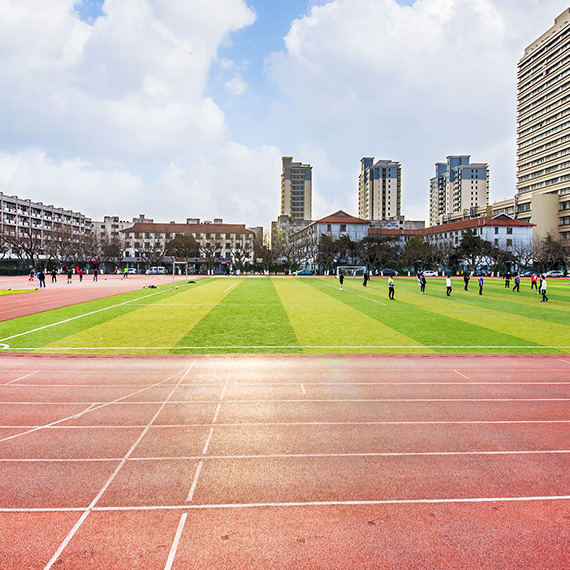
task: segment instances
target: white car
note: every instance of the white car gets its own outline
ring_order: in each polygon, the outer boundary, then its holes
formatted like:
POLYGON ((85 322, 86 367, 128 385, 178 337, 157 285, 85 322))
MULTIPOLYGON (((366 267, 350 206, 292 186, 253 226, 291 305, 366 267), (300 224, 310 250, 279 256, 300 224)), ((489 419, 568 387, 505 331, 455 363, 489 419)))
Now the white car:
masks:
POLYGON ((433 277, 438 276, 438 273, 436 271, 426 270, 428 271, 423 271, 423 275, 426 277, 433 277))

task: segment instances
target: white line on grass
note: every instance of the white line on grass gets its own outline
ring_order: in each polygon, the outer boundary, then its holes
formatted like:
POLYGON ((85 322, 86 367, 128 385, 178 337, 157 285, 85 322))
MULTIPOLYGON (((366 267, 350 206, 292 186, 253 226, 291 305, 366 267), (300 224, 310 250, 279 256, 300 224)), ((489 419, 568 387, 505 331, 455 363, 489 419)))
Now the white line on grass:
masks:
MULTIPOLYGON (((367 296, 361 295, 347 289, 342 289, 343 293, 348 293, 364 299, 371 302, 379 304, 383 306, 386 306, 386 304, 377 300, 371 298, 367 296)), ((337 289, 336 285, 320 281, 324 284, 334 288, 337 289)))
POLYGON ((38 373, 40 371, 35 371, 30 373, 15 379, 3 385, 10 385, 15 383, 19 381, 29 377, 38 373))
POLYGON ((187 516, 187 513, 183 513, 181 517, 178 525, 168 558, 165 566, 165 570, 171 570, 174 560, 180 539, 183 531, 187 516))
MULTIPOLYGON (((93 311, 57 322, 40 327, 0 339, 0 343, 3 343, 8 340, 23 336, 49 328, 63 324, 88 316, 112 309, 121 306, 131 303, 130 300, 112 306, 93 311)), ((170 291, 170 289, 165 289, 165 290, 156 292, 133 300, 134 301, 160 294, 170 291)), ((4 346, 0 345, 3 349, 4 346)))
POLYGON ((203 465, 204 461, 199 461, 193 480, 191 487, 186 500, 187 503, 191 502, 193 499, 194 494, 203 465))
POLYGON ((148 423, 132 446, 100 490, 83 513, 44 568, 44 570, 50 570, 83 523, 110 485, 148 431, 158 416, 162 411, 171 396, 175 391, 194 365, 196 361, 193 361, 188 368, 176 386, 172 390, 154 415, 148 423))
MULTIPOLYGON (((200 346, 127 346, 111 347, 107 346, 91 347, 11 347, 6 344, 0 344, 0 350, 29 351, 45 351, 49 352, 70 351, 123 351, 127 350, 142 351, 148 351, 159 350, 163 351, 176 350, 198 350, 202 351, 237 350, 288 350, 311 349, 339 350, 356 349, 385 349, 389 350, 400 349, 405 350, 440 349, 462 349, 473 350, 502 349, 506 350, 517 349, 523 349, 528 351, 541 350, 570 350, 570 346, 538 345, 534 346, 522 345, 242 345, 200 346)), ((36 329, 16 336, 30 333, 41 329, 36 329)))
POLYGON ((227 288, 224 292, 225 293, 229 292, 229 291, 237 285, 238 285, 238 283, 234 283, 234 284, 227 288))

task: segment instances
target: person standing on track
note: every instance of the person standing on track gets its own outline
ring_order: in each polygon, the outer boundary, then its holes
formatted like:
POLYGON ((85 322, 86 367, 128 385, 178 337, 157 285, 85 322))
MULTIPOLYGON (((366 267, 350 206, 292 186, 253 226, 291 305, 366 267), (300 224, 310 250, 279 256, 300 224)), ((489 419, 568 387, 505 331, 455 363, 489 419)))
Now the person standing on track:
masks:
POLYGON ((446 295, 449 296, 451 295, 452 290, 451 277, 448 275, 446 278, 446 295))
POLYGON ((389 276, 388 281, 388 295, 390 300, 394 300, 395 288, 394 280, 393 280, 392 276, 389 276))
POLYGON ((478 280, 479 288, 479 295, 483 295, 483 291, 484 279, 482 275, 481 275, 478 280))
POLYGON ((546 302, 548 301, 547 292, 547 281, 545 276, 541 274, 541 280, 540 291, 542 295, 541 303, 542 302, 546 302))
POLYGON ((67 284, 71 284, 72 282, 73 271, 70 267, 67 272, 67 284))
POLYGON ((99 271, 97 267, 96 266, 93 270, 93 281, 96 282, 98 281, 98 273, 99 271))
POLYGON ((42 287, 45 288, 46 287, 45 278, 45 274, 43 270, 41 268, 37 274, 37 275, 39 283, 39 287, 42 288, 42 287))
POLYGON ((56 283, 57 281, 57 272, 54 268, 51 272, 51 281, 52 283, 56 283))

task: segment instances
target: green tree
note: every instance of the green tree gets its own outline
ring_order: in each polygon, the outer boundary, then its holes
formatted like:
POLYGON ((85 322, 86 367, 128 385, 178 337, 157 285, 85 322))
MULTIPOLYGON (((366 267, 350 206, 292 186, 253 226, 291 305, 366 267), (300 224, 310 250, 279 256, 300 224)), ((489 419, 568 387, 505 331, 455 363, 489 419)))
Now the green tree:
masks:
POLYGON ((463 234, 459 245, 455 250, 456 257, 465 260, 470 268, 470 269, 474 269, 483 261, 487 261, 492 253, 492 246, 491 242, 484 240, 480 237, 475 235, 471 229, 466 229, 463 234))
POLYGON ((182 234, 178 234, 166 243, 165 250, 166 255, 171 257, 178 261, 187 261, 191 258, 199 257, 200 253, 200 247, 195 238, 191 235, 182 234))
POLYGON ((429 243, 424 241, 421 236, 412 236, 406 243, 404 251, 402 255, 402 260, 403 264, 414 271, 419 268, 425 268, 431 261, 433 257, 432 253, 432 249, 429 243))
POLYGON ((329 234, 321 234, 317 248, 316 262, 322 267, 325 272, 330 270, 336 257, 339 254, 337 241, 332 238, 329 234))

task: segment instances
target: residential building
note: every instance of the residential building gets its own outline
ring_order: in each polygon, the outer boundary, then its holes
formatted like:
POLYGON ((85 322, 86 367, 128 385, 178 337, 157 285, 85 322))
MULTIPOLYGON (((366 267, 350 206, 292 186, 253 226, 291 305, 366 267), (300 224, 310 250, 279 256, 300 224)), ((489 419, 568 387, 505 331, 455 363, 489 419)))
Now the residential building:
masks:
POLYGON ((535 238, 539 240, 549 234, 556 238, 570 240, 570 8, 566 10, 556 18, 553 26, 527 47, 518 65, 517 130, 517 181, 516 214, 518 218, 533 221, 537 226, 535 238))
POLYGON ((292 157, 282 157, 281 192, 281 215, 286 215, 293 219, 310 220, 312 216, 312 165, 294 162, 292 157))
POLYGON ((209 221, 201 221, 197 218, 188 218, 186 223, 174 223, 137 222, 132 226, 120 231, 124 236, 125 255, 122 262, 140 269, 165 257, 165 251, 166 243, 177 235, 190 235, 194 237, 200 247, 200 257, 192 261, 197 264, 208 264, 210 268, 229 263, 237 265, 248 263, 253 263, 253 250, 254 232, 246 228, 244 224, 226 224, 219 218, 209 221))
POLYGON ((358 183, 359 193, 358 214, 361 219, 368 220, 388 220, 401 215, 401 163, 388 160, 379 160, 375 163, 373 157, 362 157, 361 162, 361 169, 358 183))
MULTIPOLYGON (((57 240, 70 240, 77 246, 83 242, 86 235, 90 235, 92 231, 92 221, 82 213, 14 196, 8 196, 0 191, 0 233, 9 238, 19 237, 36 242, 35 248, 39 259, 45 259, 49 256, 50 242, 57 240)), ((8 249, 4 259, 17 259, 17 255, 12 249, 8 249)))
POLYGON ((296 219, 286 215, 280 215, 277 220, 271 223, 271 248, 274 248, 278 246, 281 239, 290 240, 291 236, 301 229, 312 223, 312 220, 296 219))
POLYGON ((430 226, 424 229, 412 230, 381 228, 369 228, 368 233, 372 236, 393 237, 393 241, 403 247, 411 237, 420 236, 429 243, 436 245, 442 245, 454 247, 458 246, 465 231, 470 230, 476 235, 502 249, 523 248, 530 250, 533 245, 533 232, 534 224, 519 220, 507 214, 501 214, 489 215, 456 221, 438 225, 430 226))
POLYGON ((300 250, 300 254, 301 264, 309 268, 315 267, 318 249, 318 245, 322 235, 327 235, 334 239, 338 239, 342 236, 347 236, 353 241, 359 241, 368 235, 368 229, 371 222, 353 216, 341 210, 340 210, 326 217, 315 221, 295 232, 292 236, 292 241, 300 250))
POLYGON ((133 218, 131 221, 121 220, 119 216, 104 216, 103 221, 93 221, 92 224, 94 235, 100 240, 111 237, 122 237, 121 230, 125 229, 132 226, 136 223, 153 223, 154 220, 146 218, 144 214, 140 214, 138 218, 133 218))
POLYGON ((465 215, 472 212, 479 207, 489 205, 489 169, 487 163, 470 163, 470 155, 452 155, 447 157, 446 163, 435 163, 435 175, 430 181, 430 213, 429 226, 436 225, 444 220, 446 216, 450 216, 456 212, 465 215))

